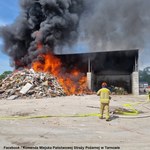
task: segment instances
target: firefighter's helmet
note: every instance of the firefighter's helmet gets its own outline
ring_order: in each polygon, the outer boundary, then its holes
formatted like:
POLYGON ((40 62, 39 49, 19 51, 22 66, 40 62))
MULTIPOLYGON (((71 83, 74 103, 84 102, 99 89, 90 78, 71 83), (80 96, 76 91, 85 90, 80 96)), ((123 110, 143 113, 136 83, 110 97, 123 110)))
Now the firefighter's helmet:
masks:
POLYGON ((102 84, 102 87, 106 87, 107 85, 106 81, 105 83, 104 81, 102 84))

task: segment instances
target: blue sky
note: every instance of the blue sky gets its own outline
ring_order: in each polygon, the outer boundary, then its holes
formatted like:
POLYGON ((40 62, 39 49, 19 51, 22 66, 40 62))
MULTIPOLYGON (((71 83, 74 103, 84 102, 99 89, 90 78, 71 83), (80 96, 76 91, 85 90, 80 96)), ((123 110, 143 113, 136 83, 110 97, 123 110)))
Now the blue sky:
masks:
POLYGON ((19 0, 0 0, 0 23, 3 24, 8 24, 13 22, 13 19, 14 21, 16 17, 19 13, 19 0))
MULTIPOLYGON (((18 15, 19 15, 20 8, 19 7, 19 0, 0 0, 0 26, 2 26, 13 23, 18 15)), ((10 61, 8 56, 2 52, 3 42, 1 38, 0 40, 0 74, 4 72, 5 71, 9 70, 13 70, 12 66, 11 68, 10 65, 10 61)))
MULTIPOLYGON (((0 0, 0 26, 2 26, 13 23, 18 15, 19 15, 20 8, 19 4, 19 0, 0 0)), ((11 68, 10 66, 10 62, 9 57, 2 52, 2 48, 3 42, 1 38, 0 41, 0 74, 4 72, 5 71, 9 70, 13 70, 12 66, 11 68)), ((144 49, 141 53, 140 51, 140 57, 139 62, 140 68, 144 69, 142 68, 149 66, 150 66, 150 49, 148 48, 144 49)), ((150 47, 149 45, 148 47, 150 47)), ((80 48, 82 48, 81 46, 80 48)))

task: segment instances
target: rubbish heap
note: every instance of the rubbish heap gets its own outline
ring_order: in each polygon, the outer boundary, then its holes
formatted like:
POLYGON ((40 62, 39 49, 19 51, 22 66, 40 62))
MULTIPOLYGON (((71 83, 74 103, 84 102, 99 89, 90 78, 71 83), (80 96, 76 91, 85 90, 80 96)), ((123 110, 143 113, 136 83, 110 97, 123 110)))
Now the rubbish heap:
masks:
POLYGON ((113 95, 127 95, 128 93, 123 87, 111 86, 111 91, 113 95))
POLYGON ((63 89, 57 81, 57 79, 52 75, 48 73, 35 72, 33 69, 25 69, 23 70, 14 72, 8 76, 3 80, 0 83, 0 98, 8 99, 25 98, 38 98, 49 97, 64 96, 65 94, 64 90, 63 89))

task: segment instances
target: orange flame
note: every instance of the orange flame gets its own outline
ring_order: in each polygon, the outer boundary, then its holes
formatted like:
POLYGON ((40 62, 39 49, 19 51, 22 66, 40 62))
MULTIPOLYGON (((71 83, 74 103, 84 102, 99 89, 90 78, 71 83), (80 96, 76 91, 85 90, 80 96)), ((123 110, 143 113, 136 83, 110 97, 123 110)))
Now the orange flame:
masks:
POLYGON ((89 92, 88 88, 87 87, 86 80, 86 76, 79 71, 80 70, 75 69, 68 73, 64 72, 62 69, 62 64, 61 60, 57 57, 50 53, 49 54, 45 54, 39 55, 44 59, 44 63, 39 61, 37 61, 33 62, 32 67, 35 71, 46 72, 48 72, 54 75, 58 80, 58 81, 63 88, 65 92, 67 95, 78 94, 83 94, 89 92))
POLYGON ((32 65, 32 68, 36 71, 44 72, 48 72, 54 75, 55 76, 59 75, 59 70, 61 66, 61 62, 58 58, 51 54, 42 54, 41 56, 44 60, 44 64, 39 61, 35 61, 32 65))

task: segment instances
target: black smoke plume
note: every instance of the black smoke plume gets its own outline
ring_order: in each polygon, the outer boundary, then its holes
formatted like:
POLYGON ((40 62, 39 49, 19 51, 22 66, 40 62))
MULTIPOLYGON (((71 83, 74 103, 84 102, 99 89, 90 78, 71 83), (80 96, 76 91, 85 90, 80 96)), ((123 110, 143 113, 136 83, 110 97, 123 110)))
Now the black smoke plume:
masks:
POLYGON ((80 0, 20 0, 21 9, 21 13, 14 23, 5 27, 1 28, 1 36, 3 37, 5 45, 4 46, 4 50, 12 59, 16 68, 17 69, 21 67, 29 67, 34 60, 42 53, 46 53, 48 52, 55 53, 55 46, 62 47, 66 43, 69 45, 71 45, 77 37, 77 29, 81 12, 82 12, 83 2, 80 0), (40 44, 44 45, 38 48, 39 43, 40 44))
MULTIPOLYGON (((149 8, 150 4, 150 0, 20 0, 22 10, 20 15, 17 19, 14 24, 6 26, 2 28, 0 33, 4 40, 5 44, 4 46, 5 50, 4 50, 12 59, 16 68, 30 66, 33 61, 37 59, 40 53, 52 52, 52 53, 64 51, 66 45, 71 46, 71 45, 82 44, 83 47, 89 47, 89 49, 85 49, 85 51, 119 50, 121 49, 125 50, 130 49, 144 48, 149 43, 150 35, 150 10, 149 8), (43 46, 38 48, 37 45, 42 44, 43 46)), ((74 50, 70 48, 70 54, 74 50)))

